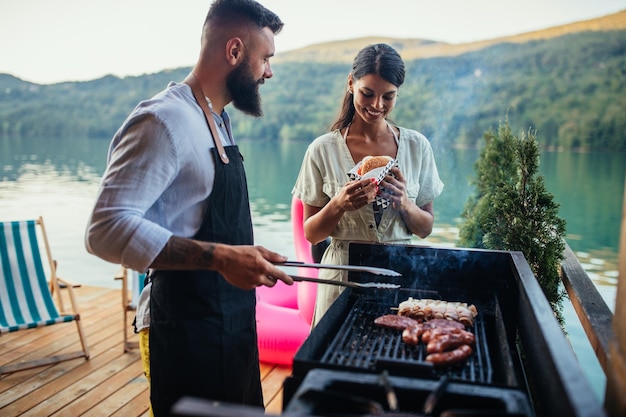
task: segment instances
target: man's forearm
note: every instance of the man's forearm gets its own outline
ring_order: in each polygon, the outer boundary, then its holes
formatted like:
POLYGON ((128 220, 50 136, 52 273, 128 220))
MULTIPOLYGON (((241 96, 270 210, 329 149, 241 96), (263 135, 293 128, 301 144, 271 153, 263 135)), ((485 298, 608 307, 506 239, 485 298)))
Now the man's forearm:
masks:
POLYGON ((214 252, 217 244, 210 242, 200 242, 195 240, 172 236, 168 241, 163 250, 159 253, 150 267, 156 269, 168 270, 213 269, 214 263, 214 252))

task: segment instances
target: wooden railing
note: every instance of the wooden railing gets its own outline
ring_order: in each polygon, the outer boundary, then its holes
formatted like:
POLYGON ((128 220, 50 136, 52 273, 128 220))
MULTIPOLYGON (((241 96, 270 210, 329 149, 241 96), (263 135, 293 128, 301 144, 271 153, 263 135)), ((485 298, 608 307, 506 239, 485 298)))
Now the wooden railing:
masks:
POLYGON ((581 324, 605 374, 609 373, 610 344, 613 334, 612 322, 613 318, 613 313, 608 306, 582 266, 571 248, 565 243, 564 259, 561 264, 561 278, 581 324))
POLYGON ((615 315, 610 310, 571 249, 567 244, 564 253, 564 259, 561 264, 562 280, 581 324, 595 352, 603 371, 607 377, 607 381, 604 406, 609 417, 626 416, 626 280, 626 234, 626 183, 625 183, 620 234, 619 265, 615 315))

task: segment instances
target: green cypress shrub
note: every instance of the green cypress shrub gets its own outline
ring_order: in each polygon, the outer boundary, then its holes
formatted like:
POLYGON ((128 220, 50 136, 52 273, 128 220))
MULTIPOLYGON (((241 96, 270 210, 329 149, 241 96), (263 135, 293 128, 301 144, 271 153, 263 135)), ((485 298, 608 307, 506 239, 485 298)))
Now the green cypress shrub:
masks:
POLYGON ((538 175, 539 161, 539 150, 535 131, 530 128, 527 134, 513 135, 508 122, 498 127, 497 132, 487 131, 484 136, 485 144, 475 165, 475 192, 467 201, 463 211, 463 222, 460 227, 459 246, 499 250, 521 251, 538 280, 560 323, 563 324, 562 309, 562 301, 566 293, 560 284, 559 267, 563 257, 566 221, 558 216, 559 205, 553 201, 553 195, 546 190, 543 176, 538 175))

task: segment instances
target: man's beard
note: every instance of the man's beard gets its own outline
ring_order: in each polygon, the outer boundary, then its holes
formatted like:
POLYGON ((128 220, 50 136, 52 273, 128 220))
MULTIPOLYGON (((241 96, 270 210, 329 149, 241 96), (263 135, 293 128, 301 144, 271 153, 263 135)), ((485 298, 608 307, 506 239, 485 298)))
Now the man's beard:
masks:
POLYGON ((259 92, 259 81, 255 80, 247 60, 231 72, 227 77, 226 84, 232 98, 232 102, 235 108, 249 115, 256 117, 262 116, 261 100, 259 92))

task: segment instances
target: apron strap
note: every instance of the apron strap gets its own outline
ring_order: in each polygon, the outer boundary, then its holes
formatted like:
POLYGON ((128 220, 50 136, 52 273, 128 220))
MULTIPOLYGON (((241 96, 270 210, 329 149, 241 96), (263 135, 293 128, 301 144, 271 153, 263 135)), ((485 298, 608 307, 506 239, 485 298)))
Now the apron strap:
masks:
POLYGON ((196 77, 192 72, 187 76, 183 82, 189 85, 197 102, 202 109, 215 145, 218 150, 218 153, 220 158, 224 164, 229 164, 229 159, 225 151, 216 127, 211 111, 208 106, 207 100, 196 77))

